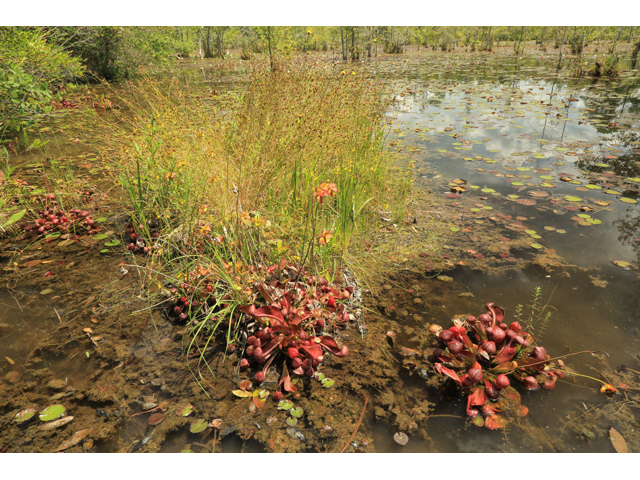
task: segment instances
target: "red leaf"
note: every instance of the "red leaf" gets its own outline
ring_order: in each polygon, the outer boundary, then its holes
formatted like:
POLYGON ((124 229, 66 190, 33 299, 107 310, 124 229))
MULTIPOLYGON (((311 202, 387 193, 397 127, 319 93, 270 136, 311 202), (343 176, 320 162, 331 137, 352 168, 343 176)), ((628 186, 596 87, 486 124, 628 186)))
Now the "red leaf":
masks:
POLYGON ((502 348, 502 349, 494 359, 492 363, 496 364, 500 364, 509 361, 516 354, 517 350, 517 346, 513 346, 513 347, 509 344, 502 348))
POLYGON ((285 323, 284 318, 280 310, 269 306, 264 306, 256 309, 253 305, 249 306, 245 306, 239 307, 239 310, 246 314, 254 317, 259 318, 265 317, 272 318, 283 324, 285 323))
POLYGON ((311 344, 313 345, 306 346, 302 346, 299 348, 301 348, 311 356, 314 360, 322 356, 323 352, 322 347, 318 344, 311 344))
POLYGON ((456 372, 443 366, 442 364, 438 363, 436 363, 435 368, 438 373, 443 374, 451 378, 459 384, 461 385, 462 383, 456 372))
POLYGON ((468 408, 472 406, 481 406, 485 404, 487 400, 487 396, 484 390, 480 388, 474 388, 468 398, 468 408))

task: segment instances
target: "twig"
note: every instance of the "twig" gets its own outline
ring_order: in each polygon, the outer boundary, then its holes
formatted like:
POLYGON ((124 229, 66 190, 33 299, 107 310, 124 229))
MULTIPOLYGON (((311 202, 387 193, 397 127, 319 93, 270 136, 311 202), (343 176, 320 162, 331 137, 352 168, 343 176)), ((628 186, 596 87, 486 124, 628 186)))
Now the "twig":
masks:
POLYGON ((363 419, 363 418, 368 401, 369 397, 365 394, 365 401, 362 412, 355 427, 355 429, 352 434, 347 443, 344 447, 339 453, 343 453, 350 444, 353 439, 354 439, 356 434, 363 419))
POLYGON ((142 414, 151 412, 169 404, 171 402, 165 402, 165 403, 158 406, 152 409, 145 411, 139 412, 135 414, 130 415, 130 417, 136 416, 142 414))
POLYGON ((218 432, 216 431, 214 435, 212 451, 212 453, 215 453, 216 442, 218 437, 218 432))

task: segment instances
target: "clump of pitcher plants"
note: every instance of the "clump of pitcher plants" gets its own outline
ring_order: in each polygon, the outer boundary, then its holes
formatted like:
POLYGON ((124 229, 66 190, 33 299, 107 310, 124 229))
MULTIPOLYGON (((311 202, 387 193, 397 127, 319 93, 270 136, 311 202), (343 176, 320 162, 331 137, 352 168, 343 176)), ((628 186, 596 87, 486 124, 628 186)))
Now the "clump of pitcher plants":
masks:
MULTIPOLYGON (((250 284, 244 293, 249 301, 235 309, 222 326, 244 333, 237 338, 246 338, 245 342, 238 340, 228 343, 225 348, 227 353, 241 352, 239 366, 243 370, 252 370, 254 379, 258 384, 264 381, 269 368, 277 358, 284 361, 282 378, 274 395, 276 402, 283 398, 282 390, 294 391, 289 373, 298 377, 314 377, 319 366, 331 355, 342 358, 349 354, 347 346, 339 346, 334 337, 355 317, 348 312, 347 304, 353 293, 354 288, 328 282, 324 277, 309 275, 284 261, 279 264, 263 267, 252 273, 265 280, 250 284)), ((198 288, 184 284, 171 286, 170 291, 173 301, 166 311, 169 317, 180 323, 190 322, 193 327, 227 310, 233 301, 229 293, 214 282, 212 272, 198 266, 190 275, 193 284, 197 282, 198 288)))
POLYGON ((32 238, 36 236, 58 232, 65 232, 69 231, 76 233, 76 228, 80 227, 89 234, 95 233, 97 225, 95 221, 87 210, 78 209, 76 208, 64 211, 59 205, 54 194, 49 194, 40 199, 43 208, 36 211, 37 218, 31 223, 21 223, 20 228, 26 233, 21 239, 32 238))
POLYGON ((528 409, 520 404, 520 395, 511 385, 513 381, 518 381, 525 390, 535 390, 539 388, 550 390, 554 388, 556 380, 564 375, 561 370, 564 365, 561 359, 554 363, 543 347, 535 345, 533 336, 523 330, 517 320, 508 324, 504 322, 505 312, 503 308, 493 303, 486 303, 486 312, 477 317, 469 316, 464 320, 454 320, 454 325, 448 329, 439 331, 438 337, 444 348, 438 348, 432 353, 436 359, 435 369, 439 374, 450 378, 467 392, 467 413, 477 426, 486 426, 491 429, 503 427, 506 421, 503 413, 514 413, 521 416, 527 415, 528 409))

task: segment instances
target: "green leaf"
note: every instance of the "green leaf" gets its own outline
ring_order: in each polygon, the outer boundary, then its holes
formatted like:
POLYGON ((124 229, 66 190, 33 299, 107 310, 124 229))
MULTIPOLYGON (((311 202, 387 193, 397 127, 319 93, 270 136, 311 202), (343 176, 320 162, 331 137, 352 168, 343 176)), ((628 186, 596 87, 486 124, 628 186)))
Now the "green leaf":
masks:
POLYGON ((41 421, 49 421, 54 420, 62 416, 66 412, 66 408, 60 404, 50 406, 41 412, 40 411, 39 417, 41 421))
POLYGON ((26 211, 26 209, 24 209, 14 214, 9 218, 7 222, 2 225, 3 229, 10 225, 18 221, 25 215, 26 211))
POLYGON ((322 382, 322 386, 325 388, 331 388, 335 383, 335 381, 331 379, 327 378, 325 378, 322 382))
POLYGON ((278 405, 277 409, 280 410, 290 410, 294 405, 291 401, 287 400, 281 400, 278 405))
POLYGON ((191 424, 190 431, 192 433, 199 433, 203 431, 208 427, 208 422, 203 419, 199 419, 195 421, 195 422, 191 424))
POLYGON ((303 409, 300 407, 295 407, 291 409, 289 413, 294 417, 299 418, 304 414, 303 409))
POLYGON ((297 418, 292 417, 288 417, 286 420, 286 423, 290 426, 292 427, 296 425, 297 423, 297 418))
POLYGON ((107 247, 111 247, 119 245, 121 243, 120 240, 116 239, 113 240, 109 242, 105 242, 104 246, 105 245, 107 247))
POLYGON ((29 420, 35 415, 36 411, 35 409, 31 408, 20 411, 16 414, 14 418, 16 423, 23 423, 29 420))
POLYGON ((94 240, 100 240, 104 239, 108 237, 108 235, 104 234, 98 234, 93 237, 94 240))

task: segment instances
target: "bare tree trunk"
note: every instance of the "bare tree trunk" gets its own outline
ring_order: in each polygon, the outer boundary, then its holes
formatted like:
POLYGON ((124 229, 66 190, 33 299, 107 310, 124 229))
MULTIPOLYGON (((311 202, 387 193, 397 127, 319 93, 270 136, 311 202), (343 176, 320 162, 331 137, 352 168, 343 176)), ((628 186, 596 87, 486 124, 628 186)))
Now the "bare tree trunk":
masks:
POLYGON ((268 28, 267 26, 267 31, 268 47, 269 51, 270 67, 273 72, 274 70, 274 66, 272 48, 272 28, 270 25, 268 28))
POLYGON ((640 51, 640 40, 639 40, 634 49, 631 55, 631 70, 634 70, 636 67, 637 58, 638 54, 640 51))
POLYGON ((616 45, 621 35, 623 27, 620 27, 618 34, 612 45, 609 53, 612 54, 614 53, 616 45))
POLYGON ((540 43, 542 49, 544 50, 544 40, 547 27, 548 26, 544 26, 542 32, 540 43))
POLYGON ((558 72, 561 68, 562 64, 562 50, 564 45, 567 27, 565 25, 561 44, 559 50, 559 58, 557 66, 557 67, 558 72))
POLYGON ((340 30, 341 38, 342 56, 342 60, 345 61, 347 60, 344 35, 343 27, 341 25, 340 30))

